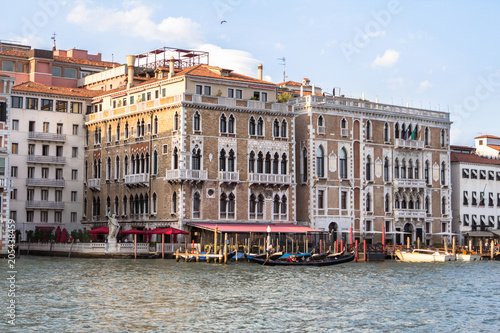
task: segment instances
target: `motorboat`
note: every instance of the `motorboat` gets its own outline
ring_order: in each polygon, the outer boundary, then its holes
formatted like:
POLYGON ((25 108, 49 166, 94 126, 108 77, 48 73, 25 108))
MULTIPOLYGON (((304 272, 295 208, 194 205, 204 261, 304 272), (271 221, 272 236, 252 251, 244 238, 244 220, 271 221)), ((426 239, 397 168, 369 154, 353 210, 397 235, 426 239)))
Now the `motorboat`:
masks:
POLYGON ((442 253, 434 250, 422 249, 415 249, 411 252, 405 251, 399 251, 401 250, 396 251, 396 255, 399 260, 409 262, 441 262, 454 261, 456 257, 448 253, 442 253))
POLYGON ((459 261, 477 261, 481 260, 481 256, 478 254, 474 252, 467 251, 463 250, 465 251, 460 251, 456 253, 456 260, 459 261))

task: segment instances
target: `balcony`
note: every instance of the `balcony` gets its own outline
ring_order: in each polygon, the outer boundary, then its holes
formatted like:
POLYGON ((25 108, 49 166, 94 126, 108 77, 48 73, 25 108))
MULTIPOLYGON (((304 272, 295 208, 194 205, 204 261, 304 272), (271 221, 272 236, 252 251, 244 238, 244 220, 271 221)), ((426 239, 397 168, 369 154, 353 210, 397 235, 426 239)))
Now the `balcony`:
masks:
POLYGON ((26 209, 48 209, 59 210, 63 210, 65 206, 65 202, 54 201, 50 201, 39 200, 35 201, 26 201, 26 209))
POLYGON ((239 180, 239 173, 238 171, 234 172, 228 171, 219 171, 219 181, 226 182, 238 182, 239 180))
POLYGON ((55 164, 64 165, 66 162, 66 158, 61 156, 53 156, 33 155, 28 155, 28 163, 32 163, 51 164, 55 164))
POLYGON ((29 178, 27 179, 26 180, 26 186, 35 187, 46 187, 61 188, 65 187, 65 180, 63 179, 56 179, 36 178, 29 178))
POLYGON ((291 181, 291 175, 275 174, 250 173, 249 176, 249 182, 253 183, 264 184, 289 185, 290 185, 291 181))
POLYGON ((125 178, 125 185, 130 186, 148 186, 150 177, 149 173, 141 173, 143 174, 138 174, 126 175, 125 178))
POLYGON ((318 134, 323 135, 326 133, 325 126, 318 126, 318 134))
POLYGON ((399 139, 395 139, 395 148, 399 148, 416 149, 423 149, 424 147, 424 142, 419 140, 409 140, 399 139))
POLYGON ((64 134, 49 133, 41 132, 29 132, 28 140, 44 141, 63 142, 67 141, 66 140, 66 135, 64 134))
POLYGON ((349 131, 347 128, 342 128, 341 131, 341 136, 344 137, 348 137, 349 131))
POLYGON ((394 209, 394 217, 397 219, 409 218, 413 218, 422 219, 426 217, 426 213, 425 209, 394 209))
POLYGON ((92 190, 96 191, 100 191, 101 180, 100 178, 96 178, 94 179, 88 179, 87 183, 87 187, 92 190))
POLYGON ((0 188, 3 189, 7 189, 9 187, 10 183, 9 179, 7 178, 0 178, 0 188))
POLYGON ((424 188, 426 185, 425 179, 396 179, 396 177, 393 181, 393 184, 395 188, 424 188))
POLYGON ((208 178, 208 172, 205 170, 180 169, 175 169, 173 170, 166 170, 166 180, 169 181, 206 181, 208 178))

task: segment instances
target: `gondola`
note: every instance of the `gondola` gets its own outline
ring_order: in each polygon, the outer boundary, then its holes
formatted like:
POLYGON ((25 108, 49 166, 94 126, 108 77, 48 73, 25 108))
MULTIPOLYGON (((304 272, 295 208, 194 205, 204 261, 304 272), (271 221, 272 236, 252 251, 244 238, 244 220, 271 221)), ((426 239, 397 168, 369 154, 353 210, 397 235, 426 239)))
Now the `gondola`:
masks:
POLYGON ((311 258, 305 258, 302 260, 293 261, 293 257, 281 258, 274 260, 270 260, 265 258, 261 258, 251 257, 248 259, 252 262, 257 263, 268 266, 329 266, 348 262, 353 261, 355 257, 354 253, 347 253, 345 254, 340 254, 337 256, 328 257, 324 259, 320 260, 316 260, 311 258))

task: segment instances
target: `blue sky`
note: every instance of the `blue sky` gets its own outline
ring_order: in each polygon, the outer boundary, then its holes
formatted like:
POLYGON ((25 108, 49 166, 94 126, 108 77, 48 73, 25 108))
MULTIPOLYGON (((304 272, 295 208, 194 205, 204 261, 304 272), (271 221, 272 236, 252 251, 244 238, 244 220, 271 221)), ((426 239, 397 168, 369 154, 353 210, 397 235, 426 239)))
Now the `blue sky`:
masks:
POLYGON ((498 127, 500 100, 500 68, 498 64, 500 27, 498 17, 500 1, 406 1, 400 0, 378 1, 289 1, 285 2, 256 0, 172 1, 87 1, 41 0, 37 1, 11 1, 2 3, 3 13, 16 13, 16 15, 4 16, 0 22, 0 39, 20 41, 38 48, 52 48, 51 34, 56 31, 57 47, 63 49, 75 48, 86 49, 93 53, 102 52, 104 60, 113 60, 124 63, 126 54, 137 54, 165 46, 209 50, 211 64, 230 68, 245 74, 256 76, 258 63, 263 63, 265 78, 276 83, 283 81, 283 67, 278 59, 285 56, 287 80, 300 81, 304 76, 330 93, 334 87, 339 87, 346 96, 359 98, 364 94, 367 99, 452 112, 452 144, 473 145, 473 138, 480 134, 500 135, 498 127))

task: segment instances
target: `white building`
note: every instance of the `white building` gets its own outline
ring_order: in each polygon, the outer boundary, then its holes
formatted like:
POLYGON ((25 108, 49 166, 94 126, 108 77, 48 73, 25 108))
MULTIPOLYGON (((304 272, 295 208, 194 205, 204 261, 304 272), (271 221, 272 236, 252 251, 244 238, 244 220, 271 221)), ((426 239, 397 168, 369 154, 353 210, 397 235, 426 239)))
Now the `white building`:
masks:
POLYGON ((11 103, 11 177, 13 181, 10 206, 10 217, 17 221, 16 228, 21 232, 22 240, 26 240, 27 232, 38 227, 46 229, 59 226, 70 232, 81 227, 83 194, 84 160, 84 113, 92 98, 97 92, 84 89, 53 87, 34 82, 28 82, 15 86, 12 91, 11 103))
POLYGON ((9 178, 10 135, 10 94, 14 83, 14 79, 0 74, 0 205, 1 209, 0 214, 0 253, 5 253, 7 242, 6 225, 9 215, 9 204, 11 185, 9 178))
MULTIPOLYGON (((479 241, 487 241, 500 235, 500 160, 492 157, 479 156, 478 151, 486 152, 485 141, 481 142, 483 137, 478 137, 476 141, 476 149, 466 147, 452 146, 451 157, 451 173, 453 188, 452 194, 453 220, 453 230, 458 236, 460 244, 468 245, 470 238, 477 245, 479 241)), ((495 137, 484 136, 485 140, 495 137)))

